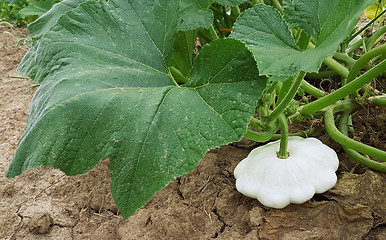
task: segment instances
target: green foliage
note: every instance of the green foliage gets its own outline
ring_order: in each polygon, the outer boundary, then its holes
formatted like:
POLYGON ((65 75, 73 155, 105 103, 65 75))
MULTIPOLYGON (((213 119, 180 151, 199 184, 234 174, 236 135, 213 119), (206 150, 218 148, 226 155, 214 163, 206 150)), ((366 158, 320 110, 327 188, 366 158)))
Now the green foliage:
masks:
POLYGON ((301 50, 288 28, 288 24, 277 10, 269 6, 263 5, 256 5, 252 8, 244 12, 237 21, 231 36, 232 37, 246 43, 253 53, 258 65, 259 69, 262 74, 283 76, 294 76, 298 71, 313 72, 318 71, 324 59, 333 55, 337 50, 340 44, 352 30, 356 24, 356 21, 364 8, 371 4, 374 0, 355 0, 325 1, 294 0, 290 1, 286 1, 285 16, 295 25, 300 27, 313 38, 315 49, 301 50))
POLYGON ((174 44, 177 34, 179 15, 169 16, 167 12, 178 12, 178 5, 170 1, 160 1, 152 6, 153 1, 144 2, 119 0, 105 1, 87 1, 70 11, 65 12, 49 30, 36 42, 19 66, 19 70, 41 84, 33 100, 28 122, 18 150, 6 176, 12 177, 39 165, 57 167, 69 175, 85 173, 106 158, 110 159, 111 188, 114 198, 125 218, 150 199, 152 195, 173 179, 193 169, 207 150, 238 140, 242 137, 254 112, 257 100, 265 85, 265 77, 260 77, 253 58, 242 43, 232 39, 218 40, 201 50, 187 76, 189 82, 181 86, 174 85, 168 74, 167 67, 170 59, 179 64, 181 59, 172 54, 174 50, 182 48, 174 44))
POLYGON ((21 25, 25 25, 35 20, 51 9, 54 4, 61 0, 4 0, 0 2, 0 19, 11 23, 21 25))
POLYGON ((226 6, 236 6, 241 4, 247 1, 248 0, 213 0, 213 2, 226 6))
MULTIPOLYGON (((300 0, 284 1, 284 16, 273 7, 261 4, 254 5, 251 1, 169 0, 88 0, 65 0, 28 26, 34 43, 17 70, 41 84, 32 101, 26 128, 6 176, 13 177, 40 165, 58 168, 70 175, 82 174, 88 171, 101 161, 110 159, 111 190, 115 201, 126 219, 171 180, 193 169, 206 151, 240 139, 244 136, 253 136, 257 139, 270 139, 278 129, 277 116, 290 115, 300 116, 299 102, 293 99, 300 86, 311 87, 306 84, 301 84, 306 73, 318 71, 323 61, 334 54, 354 27, 359 15, 373 0, 310 1, 300 0), (250 121, 257 130, 265 131, 259 134, 248 128, 250 121), (257 107, 257 112, 265 112, 261 119, 253 118, 257 107), (273 75, 274 84, 267 83, 266 75, 273 75), (220 39, 225 36, 232 30, 231 38, 220 39), (196 37, 204 47, 200 48, 196 37), (266 85, 263 97, 258 101, 266 85)), ((367 76, 339 92, 325 102, 333 104, 343 96, 349 95, 360 85, 369 81, 383 70, 384 63, 367 76)), ((309 92, 314 92, 316 97, 324 96, 324 92, 314 88, 309 92)), ((308 112, 314 113, 320 110, 309 103, 308 112)), ((275 1, 275 7, 283 10, 279 1, 275 1)), ((36 13, 36 8, 29 8, 30 13, 36 13)))

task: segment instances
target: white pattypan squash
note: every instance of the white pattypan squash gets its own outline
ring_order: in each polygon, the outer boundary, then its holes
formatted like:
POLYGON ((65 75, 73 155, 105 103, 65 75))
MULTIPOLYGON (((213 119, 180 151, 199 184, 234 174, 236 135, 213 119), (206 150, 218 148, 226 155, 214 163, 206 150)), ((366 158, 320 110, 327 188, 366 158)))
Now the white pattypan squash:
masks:
POLYGON ((315 138, 289 137, 287 150, 290 156, 284 160, 277 157, 277 152, 279 151, 280 141, 272 142, 252 150, 248 156, 238 164, 234 171, 234 175, 236 179, 236 186, 237 190, 246 196, 256 199, 264 205, 268 207, 277 208, 283 208, 291 203, 299 204, 303 203, 312 198, 315 193, 321 193, 330 189, 336 184, 337 178, 335 172, 338 168, 339 162, 337 155, 334 150, 324 144, 315 138))

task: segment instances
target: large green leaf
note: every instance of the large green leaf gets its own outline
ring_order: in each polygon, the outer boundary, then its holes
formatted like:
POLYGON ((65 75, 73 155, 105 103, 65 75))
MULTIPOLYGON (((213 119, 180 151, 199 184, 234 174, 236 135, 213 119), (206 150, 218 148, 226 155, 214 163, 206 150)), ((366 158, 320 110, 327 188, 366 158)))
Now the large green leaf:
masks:
MULTIPOLYGON (((178 29, 182 31, 194 30, 200 28, 205 28, 209 27, 213 20, 213 13, 208 9, 211 3, 211 0, 175 0, 173 4, 178 4, 178 14, 174 13, 166 12, 165 13, 173 16, 178 16, 179 19, 178 24, 178 29)), ((47 12, 37 20, 29 25, 28 28, 31 35, 34 40, 40 39, 56 22, 64 13, 75 8, 80 4, 89 0, 64 0, 54 5, 52 9, 48 12, 47 12)))
POLYGON ((312 72, 318 71, 324 59, 331 56, 338 49, 339 45, 353 29, 361 13, 373 0, 339 0, 335 1, 325 0, 293 0, 286 4, 287 8, 288 18, 312 35, 315 42, 316 48, 302 51, 298 48, 288 28, 287 23, 276 9, 265 5, 257 5, 241 14, 235 24, 231 37, 239 40, 245 42, 247 46, 253 53, 261 74, 283 76, 291 76, 295 74, 299 71, 312 72))
POLYGON ((213 20, 213 12, 207 8, 211 5, 211 0, 179 0, 179 7, 180 11, 178 15, 180 16, 179 23, 179 30, 184 31, 190 30, 194 30, 200 28, 208 28, 212 24, 213 20))
POLYGON ((339 0, 335 1, 323 0, 284 0, 285 14, 288 19, 303 28, 307 33, 315 38, 316 43, 316 47, 326 44, 333 44, 336 40, 334 39, 342 39, 341 41, 350 33, 357 23, 358 18, 365 9, 375 1, 373 0, 339 0))
POLYGON ((167 14, 178 11, 176 1, 142 1, 112 0, 108 1, 88 1, 63 14, 44 36, 32 47, 18 69, 41 84, 33 99, 25 131, 19 143, 18 148, 7 172, 7 177, 13 177, 39 165, 49 166, 61 169, 68 175, 84 174, 105 158, 110 158, 111 189, 114 198, 124 217, 128 217, 171 180, 193 169, 206 151, 239 139, 243 136, 265 83, 266 79, 257 77, 258 73, 254 59, 241 42, 231 39, 219 40, 204 48, 196 59, 189 76, 189 82, 182 86, 175 86, 167 74, 166 63, 171 54, 179 16, 167 14))

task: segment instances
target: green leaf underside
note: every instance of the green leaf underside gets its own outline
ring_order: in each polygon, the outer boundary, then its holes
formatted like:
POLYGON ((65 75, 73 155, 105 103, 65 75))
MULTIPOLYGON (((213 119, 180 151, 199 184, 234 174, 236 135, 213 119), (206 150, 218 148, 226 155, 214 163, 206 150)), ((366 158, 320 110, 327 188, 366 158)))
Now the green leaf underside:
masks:
POLYGON ((165 64, 170 56, 177 31, 178 16, 167 14, 177 10, 174 1, 157 1, 160 5, 150 6, 151 1, 136 3, 138 1, 111 0, 107 2, 85 2, 73 10, 66 12, 57 22, 30 50, 19 67, 20 71, 28 75, 41 84, 32 101, 26 128, 6 176, 13 177, 39 165, 49 166, 61 169, 68 175, 84 174, 105 158, 110 158, 111 190, 115 201, 126 219, 171 180, 193 169, 207 150, 238 140, 243 136, 265 83, 265 78, 255 78, 259 74, 252 56, 240 42, 230 39, 219 40, 204 48, 196 59, 189 76, 189 82, 179 88, 174 85, 167 74, 165 64))
POLYGON ((332 56, 334 52, 338 49, 339 45, 353 29, 360 14, 371 2, 371 0, 341 0, 337 1, 323 0, 314 0, 310 1, 300 0, 291 0, 287 5, 288 18, 300 25, 306 32, 311 33, 315 41, 316 48, 302 51, 298 48, 288 28, 288 24, 283 18, 277 10, 272 7, 258 4, 242 13, 236 22, 233 30, 231 36, 232 37, 246 43, 246 45, 252 52, 256 61, 261 74, 280 76, 291 76, 295 74, 299 71, 312 72, 317 72, 325 58, 332 56), (289 12, 290 5, 292 10, 289 12), (336 7, 337 9, 329 8, 336 7))
POLYGON ((42 15, 49 10, 53 5, 53 0, 44 0, 46 1, 32 2, 27 6, 20 10, 18 14, 22 17, 32 16, 37 15, 35 16, 40 16, 42 15))
POLYGON ((32 23, 28 25, 28 29, 33 40, 37 40, 41 38, 56 22, 65 12, 72 9, 76 7, 81 3, 86 1, 88 0, 62 0, 64 1, 58 3, 53 6, 51 10, 42 15, 39 20, 35 21, 32 23))

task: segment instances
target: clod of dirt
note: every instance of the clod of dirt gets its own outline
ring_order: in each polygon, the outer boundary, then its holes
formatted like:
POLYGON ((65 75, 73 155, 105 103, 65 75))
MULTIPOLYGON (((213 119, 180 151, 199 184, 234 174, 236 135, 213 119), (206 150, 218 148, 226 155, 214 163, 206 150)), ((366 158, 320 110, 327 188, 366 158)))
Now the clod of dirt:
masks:
POLYGON ((370 232, 369 235, 364 238, 364 240, 385 240, 386 238, 386 225, 381 225, 370 232))
POLYGON ((373 210, 375 219, 375 226, 382 224, 386 224, 386 199, 385 195, 386 183, 386 178, 385 174, 378 173, 370 170, 368 170, 363 174, 355 174, 344 172, 340 177, 336 185, 333 189, 323 195, 327 197, 343 203, 351 205, 360 204, 368 206, 373 210))
POLYGON ((279 239, 283 240, 306 239, 339 239, 362 240, 367 234, 373 226, 373 221, 371 208, 367 206, 359 205, 350 206, 334 202, 314 202, 300 205, 291 205, 281 210, 272 210, 265 218, 259 235, 261 240, 275 240, 279 239))
POLYGON ((32 217, 29 221, 29 228, 32 233, 37 234, 43 234, 48 233, 49 230, 53 223, 53 219, 52 218, 48 212, 43 212, 33 215, 32 217))

